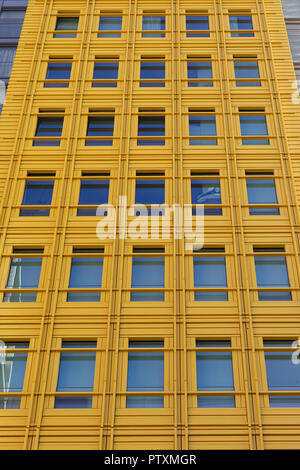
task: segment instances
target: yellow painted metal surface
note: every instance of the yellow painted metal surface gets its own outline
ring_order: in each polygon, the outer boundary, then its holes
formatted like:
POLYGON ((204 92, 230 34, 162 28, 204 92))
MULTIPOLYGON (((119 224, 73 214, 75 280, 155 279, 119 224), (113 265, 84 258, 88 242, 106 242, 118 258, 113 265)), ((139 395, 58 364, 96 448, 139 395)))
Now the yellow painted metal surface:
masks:
POLYGON ((1 341, 31 341, 20 409, 0 411, 0 449, 253 449, 300 448, 300 408, 269 408, 262 339, 296 339, 300 337, 300 276, 299 253, 300 155, 299 137, 300 107, 293 86, 295 78, 280 0, 240 0, 166 1, 30 0, 0 123, 1 258, 0 293, 4 293, 13 248, 44 248, 41 276, 36 302, 0 304, 1 341), (184 240, 172 238, 168 240, 97 239, 96 234, 97 217, 76 217, 81 172, 110 172, 110 203, 117 207, 119 196, 127 196, 129 205, 133 204, 136 172, 165 171, 166 204, 190 202, 190 172, 220 172, 223 216, 205 218, 205 245, 225 247, 229 300, 225 302, 194 302, 194 296, 192 253, 185 250, 184 240), (126 409, 126 390, 128 340, 164 340, 165 387, 163 409, 126 409), (97 357, 92 409, 54 409, 54 402, 62 340, 97 340, 97 357), (196 340, 223 340, 231 339, 236 401, 236 408, 196 408, 196 340), (130 302, 130 285, 132 250, 136 246, 165 247, 165 302, 130 302), (104 264, 101 302, 67 303, 66 296, 73 248, 100 247, 104 248, 104 264), (293 300, 289 302, 258 302, 253 246, 284 246, 293 300), (281 216, 249 217, 246 191, 246 171, 273 171, 281 216), (50 215, 46 217, 18 217, 28 173, 55 172, 55 186, 50 215), (215 109, 219 144, 215 147, 189 146, 188 116, 192 109, 215 109), (162 147, 149 146, 142 150, 137 144, 137 119, 141 109, 163 110, 166 120, 166 145, 162 147), (268 123, 270 145, 243 148, 238 120, 240 109, 263 109, 268 123), (87 118, 95 110, 108 110, 116 117, 112 147, 85 147, 87 118), (36 147, 32 145, 38 116, 45 111, 65 116, 60 147, 36 147), (232 60, 237 56, 258 56, 262 87, 236 87, 232 60), (140 60, 144 57, 164 57, 166 68, 165 88, 139 87, 140 60), (117 88, 92 88, 94 61, 99 57, 118 57, 120 65, 117 88), (186 64, 189 57, 209 57, 213 65, 213 87, 187 87, 186 64), (73 58, 69 88, 43 88, 48 62, 53 58, 73 58), (142 17, 145 12, 166 16, 166 38, 142 38, 142 17), (231 38, 228 18, 231 13, 252 15, 255 37, 231 38), (98 38, 99 15, 123 15, 122 38, 98 38), (210 37, 186 38, 185 14, 210 16, 210 37), (80 17, 76 38, 53 38, 56 16, 80 17))

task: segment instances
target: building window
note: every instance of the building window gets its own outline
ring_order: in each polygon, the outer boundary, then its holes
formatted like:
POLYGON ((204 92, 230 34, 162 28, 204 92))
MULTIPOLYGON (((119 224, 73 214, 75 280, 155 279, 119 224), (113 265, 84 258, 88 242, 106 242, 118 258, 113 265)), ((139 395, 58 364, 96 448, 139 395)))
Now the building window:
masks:
POLYGON ((138 136, 137 145, 142 146, 156 145, 165 146, 165 139, 161 139, 160 137, 165 135, 165 115, 154 115, 157 113, 164 113, 164 110, 139 110, 138 123, 138 136))
POLYGON ((0 11, 0 20, 20 20, 23 22, 25 16, 26 10, 16 10, 2 9, 4 10, 0 11))
POLYGON ((224 248, 203 248, 199 250, 194 249, 193 261, 194 281, 194 301, 226 301, 228 300, 226 264, 224 253, 224 248))
POLYGON ((73 255, 71 263, 71 268, 69 282, 69 287, 67 297, 67 302, 99 302, 101 299, 101 294, 103 266, 104 256, 96 256, 104 253, 104 249, 99 248, 95 249, 85 249, 73 248, 73 255))
POLYGON ((294 342, 283 340, 273 340, 269 341, 264 341, 264 353, 267 377, 268 391, 272 393, 269 394, 269 407, 300 407, 300 374, 299 365, 294 363, 291 359, 292 353, 295 351, 294 342), (278 391, 282 392, 282 395, 274 394, 273 396, 272 392, 278 392, 278 391), (295 394, 286 393, 284 392, 295 392, 295 394), (287 348, 285 350, 281 348, 287 348))
POLYGON ((191 175, 192 176, 191 183, 191 201, 193 206, 192 210, 192 214, 196 216, 196 209, 193 205, 204 204, 204 216, 218 216, 222 215, 220 182, 219 178, 214 178, 214 176, 219 176, 219 172, 210 173, 192 172, 191 175))
POLYGON ((12 257, 6 287, 7 290, 14 290, 14 292, 4 292, 3 302, 35 302, 38 294, 35 292, 39 286, 40 275, 42 263, 42 258, 34 255, 43 254, 44 250, 42 249, 20 249, 14 248, 13 251, 14 256, 12 257), (25 291, 29 289, 29 293, 25 291))
POLYGON ((134 246, 133 251, 132 265, 131 290, 131 301, 164 301, 165 269, 164 255, 164 248, 135 248, 134 246))
POLYGON ((142 25, 142 37, 145 38, 164 38, 165 36, 166 23, 165 22, 165 16, 155 15, 156 16, 149 15, 145 15, 143 16, 142 25))
POLYGON ((118 15, 116 16, 102 16, 100 17, 98 38, 104 38, 108 39, 113 38, 121 38, 122 24, 122 16, 118 15))
POLYGON ((41 206, 50 206, 52 201, 52 197, 54 185, 54 181, 47 178, 51 177, 55 177, 55 173, 43 174, 36 174, 28 173, 28 177, 31 178, 26 181, 22 203, 22 207, 19 214, 21 216, 49 216, 50 212, 50 208, 41 206), (26 208, 23 206, 31 206, 30 208, 26 208), (38 208, 33 207, 38 205, 38 208))
POLYGON ((58 17, 56 23, 55 30, 57 31, 61 31, 58 33, 54 33, 53 37, 56 38, 74 38, 78 37, 76 32, 78 29, 79 17, 58 17))
POLYGON ((105 58, 97 59, 94 65, 94 71, 93 76, 92 87, 117 87, 118 83, 119 59, 118 57, 111 57, 109 58, 105 58))
MULTIPOLYGON (((27 361, 27 352, 21 352, 18 350, 28 349, 30 343, 26 342, 5 342, 5 361, 0 361, 0 392, 9 394, 12 393, 22 393, 23 389, 25 373, 27 361)), ((17 396, 12 397, 6 396, 0 396, 0 409, 20 409, 21 397, 17 396)))
POLYGON ((187 32, 186 35, 188 38, 203 37, 210 37, 209 28, 209 17, 204 15, 200 15, 195 13, 196 14, 190 14, 186 15, 186 28, 187 32))
POLYGON ((163 350, 164 346, 164 341, 129 341, 128 363, 127 382, 127 392, 132 392, 131 394, 127 394, 126 403, 126 408, 164 408, 164 397, 156 393, 164 391, 164 354, 163 350), (136 396, 134 392, 139 392, 136 396), (138 351, 133 350, 138 349, 138 351))
POLYGON ((229 18, 231 34, 231 37, 253 37, 254 35, 252 19, 251 15, 230 15, 229 18))
POLYGON ((278 201, 276 191, 275 180, 269 175, 273 176, 273 172, 246 172, 246 181, 248 200, 248 204, 252 206, 249 207, 249 215, 279 215, 278 201))
POLYGON ((212 137, 217 137, 216 120, 215 111, 211 109, 205 110, 195 110, 189 109, 189 137, 190 135, 189 144, 192 145, 217 145, 217 139, 212 137))
POLYGON ((213 77, 212 66, 212 62, 204 58, 198 57, 200 58, 188 58, 187 65, 188 87, 212 87, 213 83, 212 79, 213 77))
POLYGON ((72 396, 62 396, 56 395, 55 402, 55 408, 92 408, 92 396, 89 395, 89 392, 93 392, 94 388, 95 363, 96 357, 96 353, 92 350, 97 347, 96 341, 77 342, 63 341, 62 345, 62 349, 67 350, 60 353, 60 362, 57 385, 56 392, 72 393, 72 396), (76 396, 76 392, 85 392, 87 396, 76 396), (67 352, 70 349, 78 351, 67 352))
POLYGON ((104 204, 108 204, 109 190, 109 180, 104 178, 109 177, 109 173, 90 173, 82 172, 83 179, 81 181, 80 187, 79 200, 78 205, 82 207, 77 209, 77 216, 96 216, 98 206, 104 204), (89 178, 85 179, 84 177, 89 178))
MULTIPOLYGON (((0 80, 4 81, 3 85, 7 84, 8 80, 10 76, 12 67, 14 62, 16 51, 16 47, 10 46, 12 47, 0 47, 0 80)), ((5 87, 3 91, 4 93, 5 91, 5 87)))
POLYGON ((140 67, 140 87, 165 87, 165 63, 164 58, 158 57, 157 58, 153 57, 142 57, 140 67))
POLYGON ((51 114, 62 113, 65 111, 58 110, 52 111, 40 111, 48 114, 48 116, 39 116, 37 121, 37 125, 35 135, 33 142, 33 146, 60 146, 60 139, 56 138, 62 136, 63 125, 64 121, 64 117, 54 116, 52 118, 51 114))
POLYGON ((109 139, 106 137, 113 137, 114 133, 114 117, 112 114, 115 110, 99 110, 91 111, 90 109, 90 113, 97 114, 88 117, 87 131, 86 135, 91 138, 85 140, 85 146, 113 146, 113 139, 109 139))
POLYGON ((284 247, 253 247, 254 255, 256 277, 258 292, 258 299, 261 301, 288 301, 292 300, 290 289, 290 286, 286 261, 286 257, 281 253, 284 253, 284 247))
POLYGON ((268 135, 268 131, 266 118, 264 110, 254 110, 240 109, 240 122, 242 141, 242 145, 269 145, 270 143, 269 139, 264 137, 268 135))
POLYGON ((67 62, 66 60, 71 58, 64 58, 60 59, 55 59, 55 62, 49 62, 48 65, 44 87, 51 88, 69 88, 69 82, 71 74, 72 66, 72 62, 67 62))
POLYGON ((257 60, 250 59, 245 57, 245 58, 240 57, 236 59, 234 56, 234 67, 236 83, 236 87, 260 87, 262 83, 258 80, 260 77, 258 62, 257 60))
POLYGON ((5 44, 9 43, 13 43, 17 44, 21 32, 26 9, 26 5, 28 2, 22 2, 14 0, 5 0, 1 1, 0 12, 0 36, 1 42, 5 44), (15 9, 16 7, 20 7, 20 9, 15 9))
POLYGON ((197 400, 199 408, 234 408, 235 406, 234 386, 232 360, 231 341, 196 341, 196 358, 197 380, 197 391, 198 393, 197 400), (228 392, 223 394, 221 392, 228 392))
POLYGON ((141 215, 146 216, 155 216, 164 215, 164 207, 160 207, 161 204, 162 206, 165 202, 165 183, 164 179, 159 179, 159 175, 164 177, 164 173, 137 173, 137 177, 135 189, 135 215, 137 216, 141 215))

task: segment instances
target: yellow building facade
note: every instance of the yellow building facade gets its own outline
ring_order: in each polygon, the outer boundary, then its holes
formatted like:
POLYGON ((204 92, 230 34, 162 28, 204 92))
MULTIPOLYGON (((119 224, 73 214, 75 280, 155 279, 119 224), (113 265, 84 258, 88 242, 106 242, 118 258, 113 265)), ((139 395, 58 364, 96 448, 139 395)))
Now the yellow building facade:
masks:
POLYGON ((2 365, 0 449, 18 449, 294 449, 300 446, 300 370, 297 341, 300 337, 300 297, 299 222, 300 186, 299 97, 294 88, 295 76, 280 0, 244 0, 167 1, 30 0, 0 123, 1 257, 1 339, 6 349, 2 365), (155 202, 169 206, 204 203, 204 249, 187 249, 185 238, 174 234, 175 217, 172 211, 170 236, 151 237, 150 221, 168 217, 164 208, 158 217, 146 207, 148 227, 136 212, 127 212, 127 227, 138 227, 135 238, 118 226, 123 215, 118 206, 155 202), (110 214, 96 214, 96 206, 103 201, 116 208, 117 227, 101 238, 96 229, 110 214))

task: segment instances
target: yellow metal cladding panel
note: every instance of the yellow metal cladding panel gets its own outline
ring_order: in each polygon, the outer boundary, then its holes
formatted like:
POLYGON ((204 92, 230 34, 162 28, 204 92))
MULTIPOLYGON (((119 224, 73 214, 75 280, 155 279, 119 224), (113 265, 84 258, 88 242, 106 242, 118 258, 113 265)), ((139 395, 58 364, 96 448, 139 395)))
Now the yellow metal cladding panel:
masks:
POLYGON ((299 198, 300 194, 299 138, 300 107, 293 85, 295 78, 280 0, 233 0, 97 1, 30 0, 0 123, 0 173, 1 231, 0 308, 1 342, 20 342, 28 348, 14 354, 28 354, 22 389, 7 397, 9 385, 0 393, 1 415, 0 449, 265 449, 299 447, 299 407, 271 407, 269 399, 277 395, 268 389, 264 340, 296 341, 300 336, 299 198), (81 185, 100 181, 103 186, 109 184, 108 203, 119 210, 120 196, 126 197, 128 208, 135 203, 137 184, 147 178, 159 185, 163 179, 167 206, 193 204, 191 185, 200 180, 217 187, 221 195, 210 214, 204 214, 204 252, 187 251, 184 238, 174 237, 174 216, 171 220, 170 234, 161 231, 151 239, 151 222, 137 227, 141 219, 128 212, 128 226, 139 235, 124 238, 118 226, 115 237, 97 238, 96 227, 105 217, 95 217, 95 206, 80 202, 81 185), (76 341, 81 347, 68 353, 88 354, 94 358, 94 382, 85 390, 62 391, 57 386, 64 355, 76 341), (163 390, 127 390, 131 360, 148 345, 146 352, 163 361, 163 390), (225 355, 232 365, 232 389, 204 391, 198 383, 200 352, 225 355), (133 265, 143 257, 154 258, 153 252, 142 254, 145 247, 154 250, 164 268, 164 282, 147 290, 155 294, 156 301, 132 301, 138 289, 132 285, 133 265), (273 254, 287 268, 288 284, 268 288, 257 284, 256 262, 273 254), (72 267, 87 257, 102 268, 102 283, 80 289, 70 285, 72 267), (277 201, 270 205, 270 214, 258 215, 256 205, 248 200, 247 185, 261 179, 275 189, 277 201), (226 271, 226 281, 205 289, 195 285, 195 267, 210 257, 226 271), (27 185, 40 181, 53 187, 51 203, 43 205, 43 212, 28 214, 24 197, 27 185), (165 119, 165 135, 153 137, 152 145, 139 145, 138 124, 141 116, 165 119), (189 123, 199 115, 215 119, 217 136, 198 136, 192 143, 189 123), (267 125, 267 135, 256 136, 256 145, 245 144, 240 122, 254 117, 267 125), (23 259, 40 267, 39 281, 26 290, 16 274, 23 259), (88 125, 96 116, 114 124, 113 136, 87 136, 88 125), (156 79, 155 86, 140 76, 141 67, 153 63, 165 64, 165 76, 156 79), (47 73, 50 63, 71 64, 71 75, 53 84, 47 73), (235 66, 246 61, 258 66, 259 74, 243 86, 243 78, 236 76, 235 66), (93 75, 96 62, 119 65, 118 77, 99 79, 93 75), (252 19, 252 29, 239 35, 230 28, 230 16, 252 19), (110 35, 108 29, 99 29, 99 19, 122 18, 122 28, 110 35), (213 72, 200 81, 187 70, 200 63, 213 72), (142 31, 145 16, 155 25, 153 18, 165 18, 162 29, 142 31), (61 136, 36 132, 42 121, 61 129, 61 136), (75 400, 73 408, 55 406, 65 397, 75 400), (201 19, 203 30, 192 33, 186 28, 201 19), (69 20, 68 30, 57 29, 57 18, 69 20), (147 406, 131 407, 133 397, 145 400, 147 406), (79 295, 90 294, 90 301, 69 301, 79 295), (227 398, 222 408, 216 405, 219 396, 227 398), (273 300, 261 301, 263 293, 270 294, 273 300))

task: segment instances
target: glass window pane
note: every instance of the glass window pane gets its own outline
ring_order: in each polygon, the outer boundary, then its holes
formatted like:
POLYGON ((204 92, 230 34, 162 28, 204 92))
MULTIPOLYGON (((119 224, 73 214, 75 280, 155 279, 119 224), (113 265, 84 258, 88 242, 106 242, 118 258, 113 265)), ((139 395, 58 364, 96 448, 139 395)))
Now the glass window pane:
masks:
POLYGON ((128 358, 128 368, 127 391, 162 391, 164 386, 164 369, 163 352, 146 352, 144 353, 129 353, 128 358))
POLYGON ((198 258, 194 258, 194 287, 227 287, 226 270, 225 257, 200 257, 198 258))
POLYGON ((134 257, 132 261, 132 280, 131 287, 134 288, 148 287, 149 288, 153 287, 162 288, 164 287, 164 258, 152 257, 143 258, 141 257, 134 257))
MULTIPOLYGON (((194 288, 213 287, 227 287, 226 266, 224 257, 200 257, 198 258, 194 258, 194 288)), ((228 301, 228 294, 226 291, 222 292, 195 291, 194 294, 194 301, 228 301)))
MULTIPOLYGON (((96 181, 88 180, 82 180, 80 190, 79 200, 78 205, 95 205, 106 204, 108 203, 109 189, 109 181, 107 180, 96 181)), ((93 209, 77 209, 77 216, 95 216, 97 208, 93 209)))
MULTIPOLYGON (((57 387, 56 390, 61 392, 66 391, 70 391, 74 392, 79 391, 93 391, 95 360, 96 354, 93 352, 64 352, 61 353, 60 364, 57 387)), ((67 349, 70 348, 96 348, 96 342, 63 342, 62 347, 67 349)))
MULTIPOLYGON (((46 80, 69 80, 71 75, 72 64, 70 63, 64 63, 60 62, 58 63, 50 63, 49 62, 46 76, 46 80)), ((53 82, 47 83, 48 82, 44 83, 44 87, 67 87, 70 85, 67 83, 53 82)))
POLYGON ((186 30, 189 31, 195 31, 195 32, 191 33, 192 32, 187 32, 187 37, 209 37, 210 35, 211 34, 205 32, 207 30, 209 30, 209 20, 208 16, 187 15, 186 18, 186 30), (201 32, 197 32, 198 31, 205 31, 200 33, 201 32))
POLYGON ((254 116, 240 116, 241 132, 242 135, 268 135, 268 131, 265 116, 256 116, 252 115, 254 116))
MULTIPOLYGON (((11 392, 22 392, 27 360, 27 353, 5 353, 5 362, 0 362, 0 392, 10 393, 11 392)), ((20 407, 20 397, 0 397, 0 409, 16 409, 20 407)), ((5 344, 8 349, 25 349, 29 347, 29 343, 25 342, 21 343, 6 342, 5 344)))
MULTIPOLYGON (((207 208, 206 205, 215 204, 221 204, 220 180, 191 180, 191 198, 192 204, 205 204, 204 215, 222 215, 222 208, 207 208)), ((192 215, 195 215, 194 210, 192 215)))
POLYGON ((260 301, 291 301, 292 299, 291 292, 263 292, 259 291, 258 293, 258 297, 260 301))
MULTIPOLYGON (((61 353, 59 373, 56 391, 59 392, 80 392, 93 391, 94 384, 95 362, 96 354, 92 352, 83 352, 79 352, 65 353, 61 353)), ((91 407, 92 401, 91 397, 57 397, 55 401, 55 408, 86 408, 91 407)), ((64 348, 96 348, 96 342, 64 342, 62 346, 64 348)))
POLYGON ((165 201, 165 186, 163 180, 137 180, 136 183, 135 200, 135 204, 163 204, 165 201))
POLYGON ((262 203, 276 204, 278 203, 275 186, 274 180, 268 179, 270 180, 262 179, 248 179, 247 182, 247 188, 248 200, 249 204, 264 204, 262 203))
MULTIPOLYGON (((150 391, 164 391, 164 352, 147 351, 143 352, 128 353, 127 391, 137 391, 141 392, 150 391)), ((149 396, 128 396, 126 402, 126 408, 150 408, 163 407, 163 397, 157 396, 153 397, 149 396)), ((133 341, 128 344, 130 348, 144 347, 151 348, 162 347, 164 346, 163 342, 142 341, 144 342, 133 341)))
MULTIPOLYGON (((138 123, 138 136, 165 136, 165 116, 139 116, 138 123)), ((165 139, 155 139, 151 140, 143 139, 138 139, 137 144, 140 145, 165 145, 165 139)))
POLYGON ((255 33, 248 31, 250 32, 245 32, 243 31, 249 30, 253 30, 252 16, 240 15, 231 15, 230 17, 229 15, 230 27, 231 31, 240 31, 238 32, 233 32, 231 33, 231 37, 253 37, 255 33))
POLYGON ((88 121, 87 134, 89 136, 112 136, 113 134, 114 121, 114 117, 97 117, 93 118, 89 117, 88 121))
MULTIPOLYGON (((266 120, 266 116, 258 116, 252 115, 254 116, 240 116, 241 136, 267 136, 268 132, 266 120)), ((245 145, 269 145, 269 139, 242 139, 242 143, 245 145)))
POLYGON ((56 397, 55 400, 55 408, 62 408, 67 409, 74 408, 92 408, 92 397, 56 397))
MULTIPOLYGON (((87 132, 87 136, 94 136, 92 137, 101 136, 114 136, 114 117, 110 116, 102 117, 89 117, 88 120, 87 132)), ((109 139, 110 140, 86 140, 84 145, 93 146, 104 146, 109 145, 110 147, 113 143, 113 140, 109 139)))
POLYGON ((42 258, 12 258, 11 263, 10 270, 6 286, 6 288, 37 288, 39 283, 40 274, 42 262, 42 258))
POLYGON ((138 135, 141 136, 161 136, 165 135, 165 118, 160 116, 139 116, 138 131, 138 135))
POLYGON ((95 82, 91 85, 94 87, 117 87, 117 82, 110 81, 105 83, 104 80, 118 80, 118 70, 119 66, 118 62, 95 62, 94 68, 93 79, 98 80, 103 80, 103 82, 95 82))
POLYGON ((187 63, 187 67, 188 79, 198 80, 200 81, 189 81, 188 84, 189 87, 209 87, 213 86, 213 82, 208 81, 202 82, 199 80, 208 79, 213 79, 212 70, 212 62, 197 62, 193 61, 187 63))
MULTIPOLYGON (((51 205, 54 182, 52 181, 27 181, 24 192, 22 203, 23 206, 30 205, 51 205)), ((24 209, 20 211, 20 216, 48 216, 50 212, 49 209, 24 209)))
POLYGON ((15 19, 24 20, 25 14, 26 13, 25 10, 2 10, 0 14, 0 19, 15 19))
POLYGON ((46 77, 46 79, 69 79, 70 77, 72 65, 71 63, 64 63, 61 62, 57 63, 49 63, 48 66, 46 77))
POLYGON ((133 302, 147 302, 149 301, 160 302, 164 301, 164 292, 131 292, 131 295, 130 300, 133 302))
MULTIPOLYGON (((255 257, 255 264, 257 283, 257 287, 277 287, 281 288, 290 286, 289 281, 288 274, 285 257, 255 257)), ((288 290, 287 292, 258 292, 259 300, 266 301, 288 301, 292 300, 291 294, 288 290)))
MULTIPOLYGON (((69 288, 101 288, 102 282, 103 262, 103 258, 73 258, 72 260, 70 277, 69 284, 69 288)), ((70 301, 100 301, 100 292, 96 292, 76 293, 72 292, 68 293, 67 300, 70 301)))
POLYGON ((117 32, 112 33, 109 31, 121 31, 122 29, 122 17, 120 16, 102 16, 104 17, 100 17, 99 27, 99 31, 103 32, 98 34, 98 37, 103 38, 121 38, 121 33, 117 32))
POLYGON ((233 377, 231 357, 231 352, 197 352, 197 390, 202 391, 230 391, 234 390, 233 383, 233 377))
MULTIPOLYGON (((77 31, 78 27, 79 18, 77 17, 58 17, 56 23, 55 31, 77 31)), ((52 36, 55 38, 76 38, 77 34, 75 33, 67 33, 63 32, 65 33, 56 33, 52 36)))
POLYGON ((164 397, 156 396, 145 397, 143 396, 128 396, 126 399, 126 408, 163 408, 164 406, 164 397))
MULTIPOLYGON (((159 80, 165 80, 165 63, 163 62, 141 62, 140 75, 140 79, 143 80, 148 80, 152 79, 159 80)), ((166 83, 162 82, 140 82, 140 86, 143 87, 164 87, 166 83)))
POLYGON ((269 401, 270 407, 300 407, 300 397, 296 396, 280 396, 276 395, 278 396, 271 396, 269 397, 269 401))
POLYGON ((157 31, 165 31, 165 17, 163 16, 143 16, 142 29, 143 30, 142 37, 149 37, 147 38, 155 37, 165 37, 165 33, 160 33, 157 31), (145 31, 149 31, 150 32, 145 32, 145 31))
POLYGON ((289 281, 285 257, 255 257, 255 264, 257 283, 257 287, 289 287, 289 281))
MULTIPOLYGON (((16 47, 10 46, 12 47, 0 47, 0 79, 7 79, 10 77, 12 66, 13 65, 16 52, 16 47)), ((5 84, 0 82, 1 86, 0 93, 0 98, 4 94, 2 102, 4 101, 5 91, 6 91, 5 84)), ((1 32, 0 35, 1 37, 1 32)))
MULTIPOLYGON (((10 269, 6 286, 7 289, 23 289, 38 288, 40 276, 41 267, 42 263, 42 259, 38 258, 13 258, 11 261, 10 269)), ((3 300, 5 302, 34 302, 36 299, 36 293, 5 293, 3 300)))
POLYGON ((197 291, 195 292, 194 293, 194 301, 228 301, 228 293, 226 292, 217 292, 197 291))
POLYGON ((233 396, 198 396, 197 399, 197 404, 198 408, 234 408, 235 406, 235 397, 233 396))
MULTIPOLYGON (((164 258, 153 257, 145 258, 140 258, 133 258, 132 263, 132 275, 131 288, 164 288, 164 258)), ((164 301, 164 292, 131 292, 131 301, 164 301)))
MULTIPOLYGON (((243 61, 236 61, 235 63, 234 61, 235 77, 237 79, 260 78, 259 70, 258 66, 258 62, 250 61, 251 62, 243 61)), ((253 81, 254 82, 237 81, 235 86, 261 86, 261 84, 258 80, 257 82, 253 81)))
MULTIPOLYGON (((189 136, 216 136, 217 134, 216 125, 216 121, 215 116, 208 116, 202 115, 204 116, 189 116, 189 136)), ((190 139, 190 145, 217 145, 217 139, 190 139)))
POLYGON ((55 29, 58 30, 77 30, 79 18, 77 17, 58 17, 57 20, 55 29))
POLYGON ((35 136, 45 137, 46 136, 61 136, 62 132, 63 123, 64 119, 63 118, 53 117, 47 117, 45 118, 39 117, 38 120, 35 136))
MULTIPOLYGON (((250 179, 246 181, 247 186, 248 202, 250 204, 276 204, 278 203, 275 184, 275 181, 270 179, 269 180, 263 179, 250 179)), ((276 208, 249 208, 250 215, 279 215, 279 209, 275 207, 276 208)))
MULTIPOLYGON (((52 137, 56 136, 61 137, 62 133, 64 118, 52 117, 44 117, 46 118, 39 117, 38 119, 36 131, 35 136, 38 137, 52 137)), ((33 140, 33 146, 60 146, 60 140, 33 140)))
MULTIPOLYGON (((281 351, 265 351, 265 358, 268 388, 271 392, 273 390, 276 391, 300 391, 300 373, 299 368, 291 359, 293 349, 290 351, 283 352, 281 351)), ((300 396, 270 396, 270 407, 291 407, 300 406, 300 396)), ((291 348, 292 343, 285 341, 264 341, 264 347, 284 347, 291 348)))
MULTIPOLYGON (((202 351, 198 350, 196 354, 197 382, 197 391, 233 391, 234 389, 232 361, 231 351, 202 351)), ((198 407, 234 407, 235 403, 234 396, 198 396, 198 407)), ((230 347, 230 342, 205 342, 197 341, 197 347, 230 347)))

